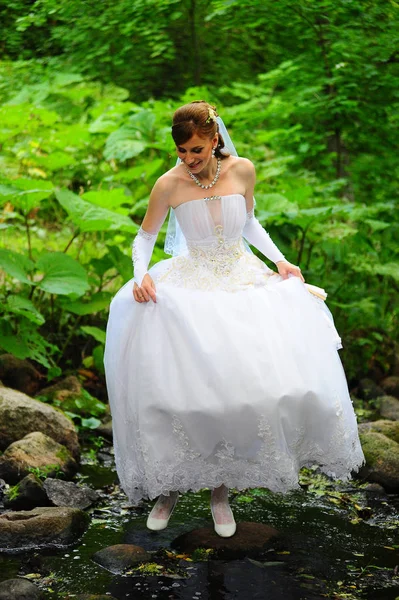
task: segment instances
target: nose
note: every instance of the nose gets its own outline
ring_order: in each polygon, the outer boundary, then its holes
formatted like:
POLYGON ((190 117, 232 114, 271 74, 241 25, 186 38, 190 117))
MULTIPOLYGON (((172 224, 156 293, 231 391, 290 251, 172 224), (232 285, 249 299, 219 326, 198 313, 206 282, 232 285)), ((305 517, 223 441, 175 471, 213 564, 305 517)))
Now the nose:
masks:
POLYGON ((185 162, 190 165, 191 165, 195 164, 198 160, 198 155, 196 154, 191 155, 191 157, 189 153, 187 153, 185 158, 185 162))

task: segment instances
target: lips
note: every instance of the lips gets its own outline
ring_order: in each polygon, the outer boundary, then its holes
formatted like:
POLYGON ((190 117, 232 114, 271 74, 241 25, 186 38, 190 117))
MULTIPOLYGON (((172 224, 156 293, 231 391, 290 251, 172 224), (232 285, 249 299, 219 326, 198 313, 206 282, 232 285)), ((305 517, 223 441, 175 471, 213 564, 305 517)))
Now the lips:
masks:
POLYGON ((197 167, 202 162, 200 161, 198 162, 193 165, 189 165, 189 168, 192 169, 197 167))

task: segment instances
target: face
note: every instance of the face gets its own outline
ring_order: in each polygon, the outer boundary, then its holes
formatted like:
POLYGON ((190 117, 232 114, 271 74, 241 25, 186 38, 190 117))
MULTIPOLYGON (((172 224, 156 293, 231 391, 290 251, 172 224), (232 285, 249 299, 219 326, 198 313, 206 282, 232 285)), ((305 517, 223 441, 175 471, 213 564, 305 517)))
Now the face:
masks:
POLYGON ((216 147, 218 139, 217 135, 212 139, 207 138, 194 134, 187 142, 176 147, 178 156, 192 172, 199 172, 206 167, 212 157, 212 148, 216 147))

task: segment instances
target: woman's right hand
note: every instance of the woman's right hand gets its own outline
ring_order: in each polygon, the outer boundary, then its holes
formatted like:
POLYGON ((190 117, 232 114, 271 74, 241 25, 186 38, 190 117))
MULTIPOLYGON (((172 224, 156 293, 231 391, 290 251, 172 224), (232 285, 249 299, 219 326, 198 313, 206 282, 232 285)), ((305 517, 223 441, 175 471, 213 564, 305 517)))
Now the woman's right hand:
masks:
POLYGON ((136 282, 134 282, 133 290, 133 294, 134 298, 137 302, 148 302, 150 298, 156 303, 156 297, 155 290, 156 292, 155 284, 151 276, 147 273, 144 277, 141 283, 141 286, 138 286, 136 282))

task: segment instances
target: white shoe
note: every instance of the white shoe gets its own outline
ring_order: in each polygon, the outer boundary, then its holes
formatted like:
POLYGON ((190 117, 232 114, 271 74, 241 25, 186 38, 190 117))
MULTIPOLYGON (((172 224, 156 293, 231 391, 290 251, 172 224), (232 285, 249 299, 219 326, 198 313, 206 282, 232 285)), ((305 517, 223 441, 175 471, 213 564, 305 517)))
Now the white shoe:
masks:
POLYGON ((169 497, 161 494, 158 499, 151 511, 147 519, 146 526, 151 530, 158 531, 166 528, 168 524, 170 518, 175 507, 179 496, 178 492, 171 492, 169 497), (160 518, 155 516, 160 509, 165 507, 165 503, 170 502, 170 497, 174 498, 172 497, 175 496, 167 517, 165 518, 160 518))
MULTIPOLYGON (((212 499, 210 504, 212 516, 213 518, 215 531, 219 536, 224 537, 230 537, 234 535, 236 531, 236 524, 233 513, 227 500, 223 502, 229 510, 231 517, 228 523, 221 524, 216 522, 213 504, 212 499)), ((217 501, 216 503, 221 501, 217 501)))

